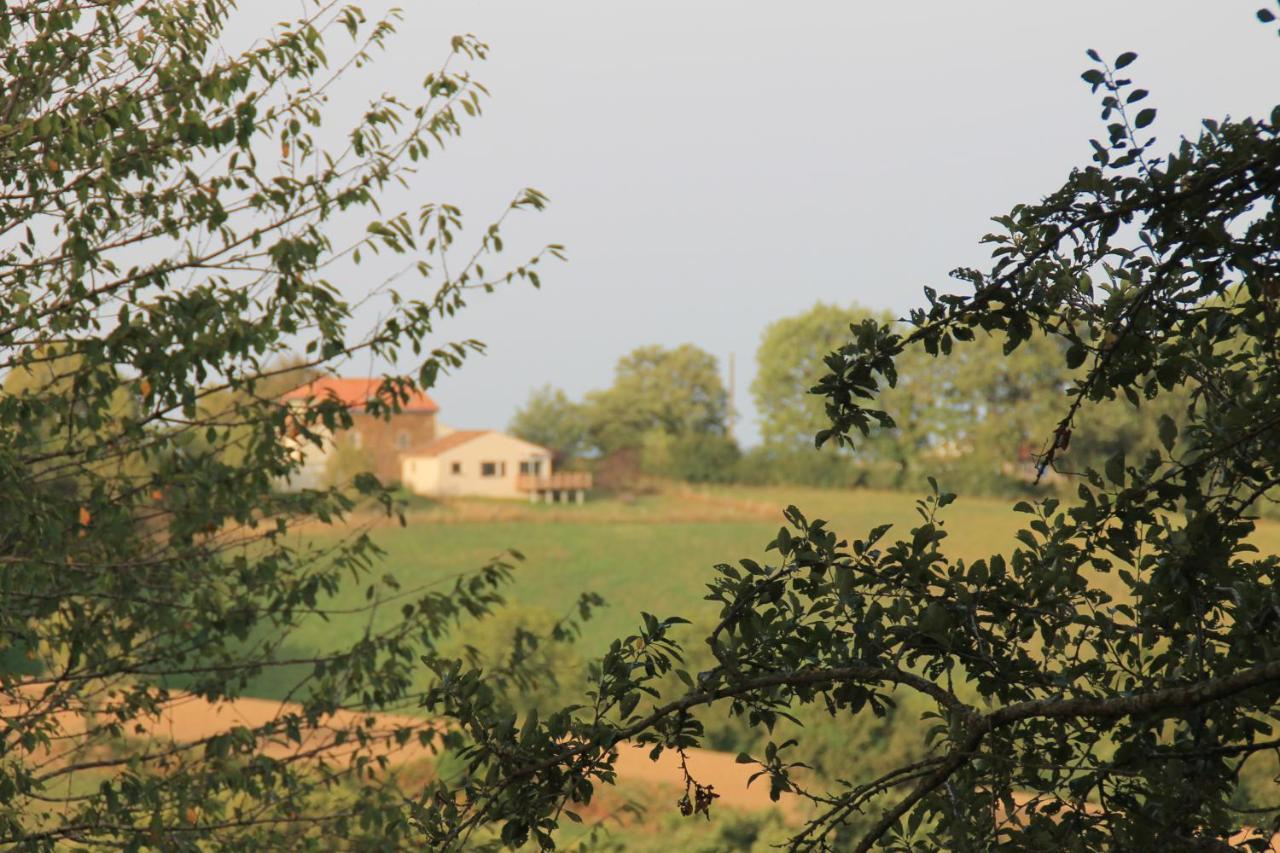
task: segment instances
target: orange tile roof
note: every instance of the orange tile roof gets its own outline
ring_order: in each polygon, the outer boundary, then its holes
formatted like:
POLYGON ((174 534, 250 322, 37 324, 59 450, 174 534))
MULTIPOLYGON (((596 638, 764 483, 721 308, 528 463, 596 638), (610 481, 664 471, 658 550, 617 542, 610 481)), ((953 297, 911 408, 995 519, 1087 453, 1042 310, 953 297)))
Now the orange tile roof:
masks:
POLYGON ((457 430, 449 434, 441 437, 421 449, 413 451, 405 455, 412 456, 437 456, 444 452, 461 445, 492 431, 490 430, 457 430))
MULTIPOLYGON (((322 377, 306 385, 293 389, 282 396, 281 400, 287 402, 296 400, 303 401, 309 398, 324 399, 333 396, 349 408, 363 408, 368 400, 376 396, 382 383, 382 379, 369 377, 354 378, 322 377)), ((439 405, 422 391, 413 391, 401 406, 402 412, 431 413, 439 412, 439 405)))

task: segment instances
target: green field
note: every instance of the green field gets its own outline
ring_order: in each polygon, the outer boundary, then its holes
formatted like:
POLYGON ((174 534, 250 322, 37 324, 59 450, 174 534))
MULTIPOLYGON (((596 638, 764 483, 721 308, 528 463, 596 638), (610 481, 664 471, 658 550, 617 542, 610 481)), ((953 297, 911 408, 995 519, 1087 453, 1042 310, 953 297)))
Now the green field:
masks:
MULTIPOLYGON (((660 616, 679 615, 697 622, 712 619, 716 610, 702 599, 717 563, 751 558, 766 562, 765 547, 777 533, 785 506, 792 502, 811 518, 826 518, 842 537, 862 537, 872 526, 892 522, 901 536, 916 522, 914 494, 861 490, 725 487, 699 490, 684 490, 627 501, 603 500, 581 507, 469 501, 409 512, 407 527, 383 525, 371 533, 386 555, 374 576, 390 571, 406 590, 429 585, 447 586, 456 576, 473 571, 504 549, 516 549, 525 556, 506 595, 512 603, 550 618, 569 614, 580 592, 600 593, 607 603, 585 627, 577 651, 584 659, 600 655, 610 640, 634 631, 644 610, 660 616)), ((945 545, 951 555, 971 559, 1007 549, 1026 516, 1011 512, 1012 500, 963 497, 946 509, 943 518, 950 536, 945 545)), ((357 638, 370 624, 370 613, 356 612, 312 620, 293 635, 290 650, 309 655, 357 638)), ((1261 523, 1256 542, 1265 553, 1280 553, 1280 524, 1261 523)), ((358 609, 366 604, 363 585, 353 586, 325 607, 358 609)), ((372 615, 373 628, 389 626, 398 618, 400 600, 381 605, 372 615)), ((265 695, 281 694, 294 674, 280 671, 255 689, 265 695)))
MULTIPOLYGON (((391 571, 407 592, 430 585, 444 591, 458 576, 473 572, 505 548, 525 554, 506 593, 513 609, 481 624, 465 623, 456 640, 486 648, 507 648, 517 617, 536 628, 570 612, 582 591, 598 592, 608 602, 586 626, 575 649, 554 648, 551 666, 562 683, 542 685, 512 700, 523 706, 557 707, 580 698, 585 661, 603 654, 611 640, 636 631, 641 611, 686 617, 696 624, 685 637, 694 656, 706 656, 695 629, 715 618, 716 609, 702 598, 718 564, 748 557, 767 563, 764 546, 776 536, 786 504, 793 503, 811 518, 825 518, 842 537, 862 537, 873 526, 892 522, 901 537, 917 522, 916 495, 873 491, 722 487, 698 490, 680 489, 627 501, 602 499, 583 506, 548 506, 496 501, 463 501, 412 509, 405 527, 384 523, 370 533, 386 554, 372 576, 391 571)), ((621 786, 602 795, 589 822, 603 821, 626 850, 691 849, 767 850, 764 839, 779 840, 786 832, 777 813, 738 814, 721 809, 710 824, 678 817, 672 791, 656 792, 625 778, 621 786), (624 802, 640 799, 652 809, 642 832, 615 822, 624 802)), ((898 696, 899 705, 881 720, 869 714, 832 720, 817 706, 797 710, 805 733, 790 758, 805 762, 817 778, 869 779, 920 757, 920 714, 929 703, 910 694, 898 696)), ((1012 511, 1013 499, 961 498, 944 511, 943 520, 950 535, 944 545, 950 555, 970 559, 1008 551, 1027 516, 1012 511)), ((392 626, 403 600, 385 600, 369 618, 364 584, 350 586, 323 607, 340 611, 324 621, 314 617, 293 634, 282 655, 304 657, 350 644, 366 630, 392 626)), ((704 747, 732 753, 761 749, 763 733, 724 715, 707 715, 704 747)), ((1274 800, 1276 764, 1268 758, 1253 763, 1239 798, 1243 807, 1274 800)), ((249 692, 283 698, 310 669, 271 669, 249 692)), ((1262 523, 1254 540, 1264 553, 1280 553, 1280 524, 1262 523)), ((780 740, 800 732, 787 722, 771 735, 780 740)), ((447 756, 434 771, 447 776, 458 771, 447 756)), ((571 825, 560 840, 571 850, 578 828, 571 825)), ((322 541, 336 532, 312 533, 322 541)))
MULTIPOLYGON (((585 625, 579 648, 585 657, 604 652, 609 641, 635 630, 642 611, 694 619, 714 616, 714 608, 702 599, 719 563, 748 558, 766 561, 765 548, 783 522, 782 511, 790 501, 812 518, 827 518, 842 535, 860 536, 877 524, 892 522, 904 531, 916 520, 913 496, 898 493, 799 490, 725 490, 656 496, 629 504, 606 500, 580 508, 472 503, 437 511, 409 513, 407 527, 381 526, 372 535, 386 554, 382 564, 407 589, 433 582, 447 584, 457 575, 473 571, 506 548, 524 554, 507 597, 514 603, 558 616, 569 613, 580 592, 597 592, 608 603, 585 625)), ((1009 502, 974 499, 956 502, 945 518, 957 556, 978 556, 1008 542, 1020 517, 1008 511, 1009 502)), ((293 635, 297 647, 316 650, 331 645, 336 638, 351 639, 366 628, 368 613, 333 616, 329 622, 315 620, 293 635)), ((364 587, 353 588, 330 606, 337 609, 363 605, 364 587)), ((398 617, 398 603, 390 603, 374 616, 374 628, 388 626, 398 617)))

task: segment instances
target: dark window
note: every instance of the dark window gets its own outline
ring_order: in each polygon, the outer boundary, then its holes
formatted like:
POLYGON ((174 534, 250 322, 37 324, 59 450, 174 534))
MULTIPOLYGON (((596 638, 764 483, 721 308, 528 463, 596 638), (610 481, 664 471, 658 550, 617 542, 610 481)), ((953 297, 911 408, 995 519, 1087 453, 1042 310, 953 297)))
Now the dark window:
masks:
POLYGON ((451 473, 455 475, 460 475, 462 472, 462 466, 461 462, 452 462, 451 465, 451 473))
POLYGON ((520 464, 520 474, 540 476, 541 470, 541 460, 536 459, 534 460, 522 461, 520 464))
POLYGON ((481 477, 493 477, 497 476, 498 470, 498 465, 494 462, 481 462, 481 477))

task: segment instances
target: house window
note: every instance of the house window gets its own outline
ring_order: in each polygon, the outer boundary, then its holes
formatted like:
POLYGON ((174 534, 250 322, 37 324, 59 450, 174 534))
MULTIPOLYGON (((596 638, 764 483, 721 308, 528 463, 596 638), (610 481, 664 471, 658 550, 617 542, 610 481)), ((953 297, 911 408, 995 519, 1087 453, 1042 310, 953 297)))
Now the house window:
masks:
POLYGON ((498 475, 498 463, 494 462, 481 462, 481 477, 494 477, 498 475))
POLYGON ((499 462, 499 472, 500 476, 505 477, 506 475, 506 466, 505 461, 499 462))
POLYGON ((451 465, 451 473, 454 475, 461 475, 462 471, 462 462, 452 462, 451 465))
POLYGON ((411 446, 412 442, 411 434, 406 430, 399 430, 396 436, 395 443, 398 450, 406 450, 411 446))
POLYGON ((352 430, 350 433, 350 444, 353 448, 360 449, 363 445, 363 435, 357 430, 352 430))
POLYGON ((520 473, 523 475, 532 475, 536 476, 541 474, 541 459, 535 459, 520 462, 520 473))

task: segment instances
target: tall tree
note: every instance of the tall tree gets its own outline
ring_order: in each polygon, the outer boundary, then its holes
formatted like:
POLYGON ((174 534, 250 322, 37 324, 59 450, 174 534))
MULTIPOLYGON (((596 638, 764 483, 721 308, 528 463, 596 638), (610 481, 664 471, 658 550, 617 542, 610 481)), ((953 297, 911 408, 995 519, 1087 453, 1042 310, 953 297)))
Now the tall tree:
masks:
MULTIPOLYGON (((915 473, 918 488, 930 472, 952 484, 976 491, 990 491, 1036 476, 1033 458, 1043 436, 1052 430, 1063 391, 1073 375, 1062 362, 1063 349, 1057 340, 1038 333, 1012 352, 1004 353, 1002 338, 980 332, 967 346, 957 349, 940 363, 918 347, 904 352, 898 361, 898 383, 882 393, 883 406, 896 423, 892 433, 918 438, 906 447, 902 465, 915 473), (930 406, 910 408, 902 405, 903 400, 917 397, 921 386, 936 395, 930 406), (913 421, 910 416, 919 413, 925 417, 913 421)), ((910 335, 910 326, 898 331, 910 335)))
MULTIPOLYGON (((1057 394, 1068 380, 1054 343, 1043 338, 1006 356, 998 340, 986 336, 941 365, 921 351, 905 352, 896 365, 896 383, 881 394, 881 403, 894 422, 892 428, 877 428, 858 446, 856 465, 868 471, 888 469, 873 480, 898 487, 922 485, 927 472, 948 473, 948 482, 959 481, 972 488, 988 491, 1001 485, 1015 461, 1027 462, 1029 444, 1049 426, 1057 394)), ((777 320, 766 329, 757 356, 757 374, 752 387, 766 446, 780 450, 812 449, 815 435, 829 424, 822 399, 810 392, 827 369, 826 357, 847 339, 852 328, 868 321, 899 327, 890 314, 818 303, 806 312, 777 320)))
MULTIPOLYGON (((293 440, 320 442, 350 419, 331 400, 288 411, 276 400, 282 376, 334 369, 352 355, 386 365, 416 355, 414 370, 388 374, 366 408, 385 415, 479 345, 437 337, 436 320, 463 307, 466 290, 535 275, 540 254, 495 277, 480 271, 501 248, 500 221, 469 239, 457 208, 439 203, 397 213, 384 193, 436 158, 482 101, 469 69, 486 51, 473 37, 455 38, 443 67, 426 74, 421 93, 378 95, 328 150, 318 142, 335 81, 370 63, 398 19, 367 20, 358 8, 318 1, 236 54, 220 41, 237 6, 230 0, 57 2, 0 7, 0 613, 0 847, 38 850, 85 846, 182 849, 327 848, 334 837, 355 848, 395 846, 409 829, 391 779, 367 771, 395 743, 439 736, 421 725, 375 723, 360 711, 414 702, 412 662, 438 659, 434 644, 449 622, 485 613, 510 565, 499 559, 451 591, 399 594, 396 619, 352 644, 299 658, 287 651, 292 629, 323 612, 326 598, 344 582, 367 584, 371 613, 396 583, 368 575, 375 549, 359 528, 322 548, 293 541, 296 521, 333 521, 354 506, 346 490, 276 492, 299 465, 293 440), (170 742, 165 726, 203 701, 235 698, 256 675, 302 671, 278 714, 193 741, 170 742), (395 281, 361 296, 386 299, 383 321, 363 331, 351 328, 352 306, 329 280, 375 252, 405 256, 416 287, 402 296, 395 281), (358 227, 350 243, 339 241, 339 221, 358 227), (296 345, 303 360, 279 362, 296 345)), ((543 196, 526 189, 510 208, 541 208, 543 196)), ((356 478, 358 491, 388 500, 368 475, 356 478)))
POLYGON ((548 385, 532 391, 524 406, 516 411, 509 425, 510 431, 516 436, 555 451, 558 465, 570 462, 581 455, 585 448, 588 440, 587 424, 582 405, 574 402, 561 390, 548 385))
POLYGON ((588 428, 596 446, 604 452, 642 446, 646 433, 657 432, 670 436, 693 435, 725 435, 728 416, 728 395, 720 376, 715 358, 691 343, 669 349, 656 345, 641 347, 622 357, 616 365, 614 382, 610 388, 589 394, 585 401, 588 428))
POLYGON ((819 302, 805 312, 775 320, 766 327, 756 354, 757 368, 750 390, 760 419, 761 438, 769 445, 800 449, 812 448, 814 435, 829 423, 821 400, 809 391, 825 372, 825 357, 849 338, 850 327, 870 318, 889 323, 892 319, 888 314, 878 314, 857 306, 843 307, 819 302))
MULTIPOLYGON (((595 671, 589 701, 518 724, 493 717, 479 688, 463 683, 434 697, 484 735, 469 753, 475 778, 462 806, 423 815, 434 844, 453 845, 484 822, 501 821, 503 840, 514 846, 532 835, 546 845, 567 802, 590 800, 594 785, 611 780, 620 742, 679 752, 700 743, 706 715, 736 714, 768 740, 775 724, 802 705, 836 717, 881 715, 902 696, 921 707, 919 758, 875 778, 857 779, 858 766, 825 780, 794 775, 789 742, 771 743, 751 757, 773 790, 812 800, 813 810, 792 841, 794 849, 1098 850, 1221 849, 1248 824, 1261 829, 1247 845, 1262 850, 1280 811, 1273 797, 1239 811, 1242 775, 1251 759, 1276 749, 1280 714, 1280 556, 1259 554, 1249 541, 1260 505, 1280 487, 1280 129, 1280 106, 1267 119, 1207 120, 1202 133, 1161 156, 1150 133, 1157 111, 1125 75, 1136 54, 1124 53, 1108 64, 1092 51, 1084 80, 1099 94, 1108 134, 1092 144, 1096 155, 1049 195, 998 218, 990 267, 956 272, 974 290, 966 296, 926 291, 928 307, 912 313, 910 330, 869 320, 831 355, 819 384, 831 422, 818 440, 854 444, 893 419, 878 402, 905 352, 921 347, 945 366, 988 333, 1011 355, 1039 334, 1054 342, 1070 383, 1043 391, 1057 402, 1058 415, 1036 446, 1038 468, 1051 471, 1098 407, 1119 399, 1137 418, 1166 393, 1187 394, 1183 422, 1158 418, 1158 446, 1139 458, 1115 454, 1097 470, 1061 471, 1077 485, 1074 501, 1021 501, 1012 509, 1026 520, 1015 544, 972 562, 948 554, 946 513, 955 496, 937 489, 919 502, 919 524, 899 539, 886 525, 845 538, 790 507, 770 566, 750 560, 715 567, 709 598, 720 605, 720 619, 702 640, 715 662, 687 671, 673 618, 645 615, 637 635, 614 642, 595 671)), ((686 814, 714 809, 715 791, 686 774, 686 814)))

